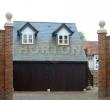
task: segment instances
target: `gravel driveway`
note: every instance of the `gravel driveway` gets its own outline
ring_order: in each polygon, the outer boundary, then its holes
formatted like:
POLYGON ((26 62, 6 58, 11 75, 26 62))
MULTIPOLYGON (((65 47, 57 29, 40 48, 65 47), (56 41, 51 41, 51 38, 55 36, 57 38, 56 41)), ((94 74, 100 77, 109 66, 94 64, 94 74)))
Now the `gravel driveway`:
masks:
POLYGON ((97 89, 98 88, 93 88, 92 90, 79 92, 15 92, 14 95, 14 100, 98 100, 97 89))

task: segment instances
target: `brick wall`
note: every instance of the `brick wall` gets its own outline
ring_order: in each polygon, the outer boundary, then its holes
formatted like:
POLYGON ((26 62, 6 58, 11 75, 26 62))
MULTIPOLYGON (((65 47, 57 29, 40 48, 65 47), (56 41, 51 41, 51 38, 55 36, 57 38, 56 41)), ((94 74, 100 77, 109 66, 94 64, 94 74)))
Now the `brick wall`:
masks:
POLYGON ((106 56, 107 54, 106 58, 107 56, 107 62, 106 60, 107 66, 106 70, 108 71, 106 73, 107 77, 106 75, 107 83, 107 88, 106 93, 107 91, 106 95, 109 96, 110 96, 110 36, 105 37, 107 38, 106 46, 107 50, 106 56))
POLYGON ((106 95, 106 86, 107 88, 106 84, 107 86, 106 81, 107 83, 106 78, 106 34, 104 33, 99 33, 99 37, 98 35, 99 41, 99 64, 100 66, 98 75, 99 77, 98 76, 99 80, 99 85, 98 83, 99 87, 99 91, 98 94, 99 92, 99 97, 105 97, 106 95))
POLYGON ((13 88, 13 69, 12 54, 12 28, 14 27, 10 26, 6 26, 5 24, 5 30, 0 30, 0 100, 12 100, 13 88))
POLYGON ((0 30, 0 99, 3 100, 1 99, 4 94, 4 64, 5 66, 4 57, 4 37, 5 31, 4 30, 0 30))
POLYGON ((106 32, 107 33, 105 29, 104 28, 105 22, 100 22, 99 26, 100 24, 100 30, 98 30, 98 34, 99 44, 98 43, 99 47, 99 66, 100 64, 98 75, 98 85, 99 89, 98 94, 99 98, 107 97, 110 96, 110 36, 106 36, 106 32))

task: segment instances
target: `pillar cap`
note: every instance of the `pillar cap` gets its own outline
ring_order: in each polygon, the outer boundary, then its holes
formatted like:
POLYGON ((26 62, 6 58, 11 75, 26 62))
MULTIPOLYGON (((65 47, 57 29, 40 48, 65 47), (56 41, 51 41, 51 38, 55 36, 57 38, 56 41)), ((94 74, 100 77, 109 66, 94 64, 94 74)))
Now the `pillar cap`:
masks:
POLYGON ((99 27, 101 28, 96 32, 99 33, 107 33, 106 29, 104 29, 105 23, 106 25, 106 22, 102 20, 102 21, 99 22, 99 27))
POLYGON ((6 21, 5 26, 13 26, 13 24, 11 20, 12 18, 12 13, 8 12, 5 14, 5 16, 7 20, 7 23, 6 21))

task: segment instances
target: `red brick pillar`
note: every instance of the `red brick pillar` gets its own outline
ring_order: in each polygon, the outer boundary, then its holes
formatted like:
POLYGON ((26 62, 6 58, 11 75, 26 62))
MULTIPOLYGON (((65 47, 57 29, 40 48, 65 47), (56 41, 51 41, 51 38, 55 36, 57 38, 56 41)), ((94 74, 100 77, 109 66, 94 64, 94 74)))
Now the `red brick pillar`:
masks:
POLYGON ((98 35, 98 39, 99 53, 99 71, 98 75, 99 79, 98 84, 98 94, 99 98, 107 97, 106 96, 107 82, 107 75, 106 77, 107 72, 106 74, 107 70, 105 69, 107 69, 106 58, 106 50, 107 52, 106 47, 106 35, 107 33, 105 29, 104 28, 105 23, 106 22, 102 21, 99 23, 100 29, 97 31, 98 35))
POLYGON ((4 81, 5 85, 5 92, 4 90, 5 94, 5 100, 12 100, 13 94, 13 63, 12 50, 13 46, 12 48, 12 37, 13 29, 13 25, 11 21, 12 15, 9 13, 6 14, 7 22, 5 24, 5 83, 4 81))
POLYGON ((0 100, 3 100, 4 94, 4 67, 5 63, 4 56, 4 38, 5 30, 0 30, 0 100))
POLYGON ((2 56, 2 58, 0 58, 0 65, 1 63, 0 70, 0 76, 1 74, 0 79, 1 82, 0 86, 1 90, 0 91, 1 93, 0 100, 12 100, 13 98, 13 66, 12 51, 12 35, 13 25, 11 21, 12 15, 9 13, 6 14, 7 22, 5 24, 5 29, 2 34, 2 36, 0 35, 2 39, 2 43, 0 39, 1 44, 0 42, 1 48, 4 50, 1 52, 0 53, 2 56))

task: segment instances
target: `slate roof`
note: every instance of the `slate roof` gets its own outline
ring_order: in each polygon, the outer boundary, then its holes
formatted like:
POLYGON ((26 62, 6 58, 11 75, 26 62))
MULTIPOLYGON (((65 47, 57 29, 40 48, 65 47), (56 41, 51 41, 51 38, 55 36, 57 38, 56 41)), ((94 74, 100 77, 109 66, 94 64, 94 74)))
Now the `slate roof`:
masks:
POLYGON ((79 33, 76 27, 75 23, 63 23, 45 22, 37 22, 19 21, 14 21, 13 24, 13 60, 16 61, 49 61, 87 61, 86 58, 83 47, 82 42, 80 39, 79 33), (37 36, 36 40, 35 38, 35 43, 32 45, 27 45, 21 44, 20 37, 16 34, 18 34, 18 30, 22 29, 22 27, 26 25, 27 22, 31 24, 34 29, 38 31, 37 36), (52 37, 52 34, 60 28, 63 27, 62 25, 64 25, 69 32, 71 33, 70 40, 70 45, 68 46, 58 46, 56 42, 55 38, 52 37))
POLYGON ((94 55, 98 55, 98 41, 85 41, 84 44, 84 48, 86 52, 86 55, 92 55, 90 56, 94 55))
POLYGON ((14 21, 14 30, 15 28, 19 30, 20 29, 21 29, 28 23, 30 23, 33 27, 34 28, 40 31, 40 32, 44 31, 48 31, 49 32, 45 34, 50 34, 51 32, 51 34, 55 32, 56 31, 58 30, 56 29, 62 28, 60 27, 64 26, 64 24, 66 25, 65 26, 69 28, 69 31, 74 32, 74 30, 77 30, 74 23, 59 23, 49 22, 32 22, 18 21, 14 21))

